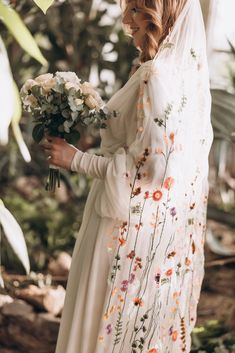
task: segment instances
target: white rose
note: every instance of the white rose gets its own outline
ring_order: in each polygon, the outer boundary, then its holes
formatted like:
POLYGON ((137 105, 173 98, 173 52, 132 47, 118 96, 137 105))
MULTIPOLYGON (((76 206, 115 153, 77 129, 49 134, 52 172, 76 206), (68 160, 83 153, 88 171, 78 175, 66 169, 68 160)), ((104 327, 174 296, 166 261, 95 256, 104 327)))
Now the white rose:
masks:
POLYGON ((49 73, 45 73, 47 74, 43 74, 37 77, 35 80, 37 83, 42 84, 44 82, 49 80, 53 78, 53 74, 49 73))
POLYGON ((60 83, 70 82, 71 83, 78 84, 79 86, 80 80, 74 72, 69 72, 69 71, 67 72, 56 72, 56 77, 60 83))
POLYGON ((94 90, 92 86, 89 82, 83 82, 85 83, 81 84, 82 93, 86 95, 93 95, 94 91, 94 90))
POLYGON ((81 84, 82 93, 85 95, 88 95, 93 97, 96 102, 96 108, 99 108, 104 105, 104 104, 100 96, 95 90, 89 82, 83 82, 85 83, 81 84))
POLYGON ((77 91, 80 90, 80 86, 78 84, 71 82, 66 82, 65 84, 65 88, 68 90, 72 88, 73 88, 77 91))
POLYGON ((28 106, 30 108, 36 108, 38 105, 37 99, 32 95, 28 95, 24 98, 24 102, 25 106, 28 106))
POLYGON ((47 93, 53 88, 54 88, 56 84, 56 80, 54 78, 50 78, 52 79, 49 79, 43 82, 41 85, 44 91, 47 93))
POLYGON ((76 100, 74 101, 77 106, 82 105, 84 101, 82 99, 76 98, 78 99, 74 99, 76 100))
POLYGON ((37 82, 35 80, 29 79, 28 79, 22 87, 21 90, 21 94, 26 95, 27 95, 29 90, 31 90, 33 86, 37 85, 37 82))

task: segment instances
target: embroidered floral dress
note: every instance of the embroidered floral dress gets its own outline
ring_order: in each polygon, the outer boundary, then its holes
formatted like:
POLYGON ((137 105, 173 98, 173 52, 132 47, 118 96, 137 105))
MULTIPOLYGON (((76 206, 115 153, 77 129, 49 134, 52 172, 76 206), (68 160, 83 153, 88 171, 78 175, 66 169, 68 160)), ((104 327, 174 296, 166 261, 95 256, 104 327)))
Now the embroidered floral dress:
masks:
MULTIPOLYGON (((212 140, 212 133, 210 121, 210 99, 206 61, 203 55, 205 47, 201 44, 194 48, 189 46, 184 66, 175 65, 169 68, 167 60, 152 60, 144 63, 108 103, 108 109, 119 111, 119 117, 110 119, 107 129, 101 131, 102 142, 101 146, 103 157, 77 151, 71 166, 73 171, 84 173, 95 178, 92 185, 86 205, 83 220, 74 251, 67 289, 67 293, 56 353, 177 353, 190 351, 190 334, 195 324, 197 307, 204 271, 204 248, 208 191, 208 155, 212 140)), ((161 50, 169 55, 175 45, 168 40, 161 50)))

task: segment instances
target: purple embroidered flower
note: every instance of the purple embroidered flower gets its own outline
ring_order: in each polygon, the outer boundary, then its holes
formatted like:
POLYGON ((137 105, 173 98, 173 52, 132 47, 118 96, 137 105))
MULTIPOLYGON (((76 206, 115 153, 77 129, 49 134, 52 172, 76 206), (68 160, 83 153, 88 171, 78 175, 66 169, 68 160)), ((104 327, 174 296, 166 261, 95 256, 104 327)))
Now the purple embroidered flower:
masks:
POLYGON ((169 335, 172 335, 173 331, 173 327, 172 325, 169 329, 169 335))
POLYGON ((132 274, 131 272, 130 277, 129 283, 132 284, 133 283, 135 278, 135 274, 133 272, 132 274))
POLYGON ((122 292, 126 292, 128 288, 128 280, 123 280, 121 284, 122 284, 121 288, 120 288, 122 292))
POLYGON ((157 272, 155 276, 155 281, 158 288, 160 284, 160 275, 161 277, 160 272, 157 272))
POLYGON ((175 216, 177 212, 176 213, 176 208, 174 207, 173 206, 170 210, 170 214, 174 217, 175 216))
POLYGON ((111 334, 112 330, 112 325, 110 324, 108 324, 106 328, 107 333, 108 335, 111 334))

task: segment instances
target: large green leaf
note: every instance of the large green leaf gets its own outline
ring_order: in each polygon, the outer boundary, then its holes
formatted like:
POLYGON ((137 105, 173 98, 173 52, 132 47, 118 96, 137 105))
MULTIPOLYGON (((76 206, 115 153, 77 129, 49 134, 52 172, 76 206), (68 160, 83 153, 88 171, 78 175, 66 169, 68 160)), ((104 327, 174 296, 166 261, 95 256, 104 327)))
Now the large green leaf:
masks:
POLYGON ((8 241, 15 253, 18 257, 22 263, 26 271, 26 273, 29 273, 30 269, 30 265, 29 260, 27 249, 23 233, 18 223, 14 217, 10 212, 4 205, 4 204, 0 198, 0 224, 2 225, 4 233, 8 241))
POLYGON ((31 157, 28 149, 24 141, 20 128, 19 124, 22 114, 22 108, 21 101, 19 93, 18 88, 15 82, 13 82, 14 96, 14 112, 12 118, 12 122, 11 122, 14 135, 18 145, 21 153, 23 157, 26 162, 30 162, 31 161, 31 157))
POLYGON ((224 90, 216 89, 211 90, 212 98, 212 124, 214 129, 215 137, 224 138, 230 140, 234 131, 235 133, 235 94, 230 93, 224 90))
POLYGON ((6 145, 8 142, 8 129, 11 122, 12 116, 14 111, 13 100, 13 89, 12 76, 8 58, 6 50, 3 42, 0 36, 0 100, 1 104, 0 115, 0 145, 6 145))
POLYGON ((55 0, 34 0, 34 1, 41 10, 46 14, 46 12, 50 6, 51 6, 54 1, 55 0))
POLYGON ((14 11, 10 6, 3 4, 0 0, 0 18, 24 50, 43 65, 48 64, 37 45, 35 40, 19 16, 16 11, 14 11))

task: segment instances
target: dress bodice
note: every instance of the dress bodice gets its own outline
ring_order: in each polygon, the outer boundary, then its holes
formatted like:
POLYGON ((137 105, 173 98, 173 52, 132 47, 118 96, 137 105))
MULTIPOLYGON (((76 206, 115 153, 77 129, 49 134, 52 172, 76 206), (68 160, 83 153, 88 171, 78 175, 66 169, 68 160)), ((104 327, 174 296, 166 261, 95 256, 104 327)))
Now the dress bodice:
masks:
POLYGON ((102 154, 106 155, 111 155, 117 151, 121 147, 127 148, 135 139, 137 128, 137 106, 139 95, 140 80, 142 75, 143 71, 147 69, 151 66, 152 60, 149 60, 141 65, 138 69, 129 79, 123 87, 115 93, 109 101, 108 100, 107 106, 110 111, 116 111, 118 114, 118 116, 110 119, 107 123, 107 129, 101 130, 101 150, 102 154))

